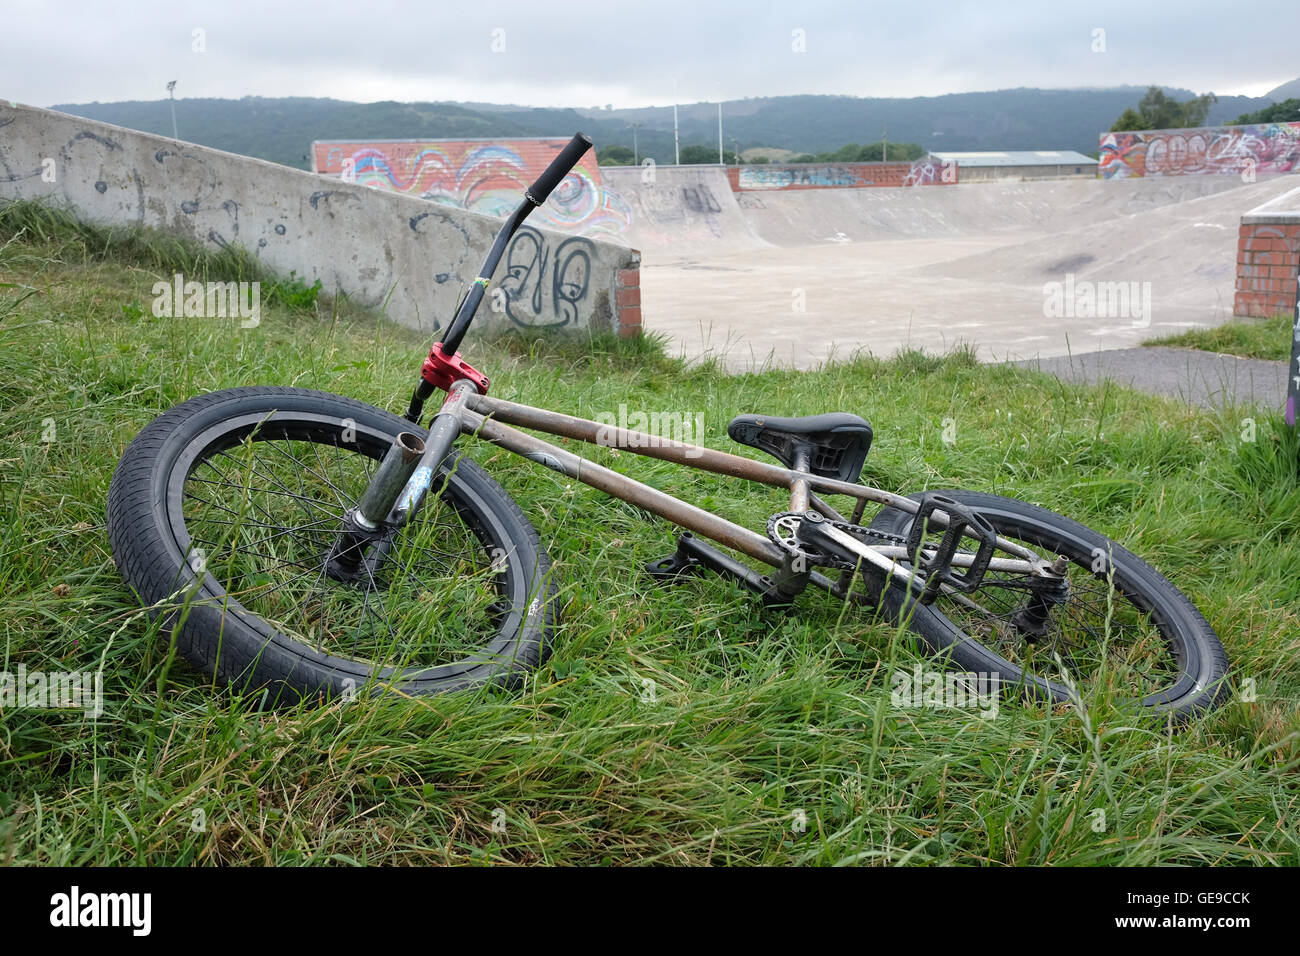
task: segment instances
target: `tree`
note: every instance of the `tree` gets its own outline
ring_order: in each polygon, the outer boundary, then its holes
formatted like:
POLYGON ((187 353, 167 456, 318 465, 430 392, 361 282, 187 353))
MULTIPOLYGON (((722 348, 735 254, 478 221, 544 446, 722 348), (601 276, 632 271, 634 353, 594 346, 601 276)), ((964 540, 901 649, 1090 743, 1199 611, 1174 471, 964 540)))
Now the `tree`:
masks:
POLYGON ((1111 127, 1112 132, 1198 127, 1205 124, 1211 105, 1217 101, 1217 96, 1211 93, 1182 102, 1170 97, 1158 86, 1151 86, 1135 109, 1129 108, 1124 111, 1111 127))
POLYGON ((789 159, 790 163, 844 163, 879 162, 886 157, 892 162, 916 160, 926 154, 924 148, 916 144, 900 142, 877 142, 865 144, 847 144, 834 151, 816 154, 803 154, 789 159))
POLYGON ((1147 124, 1139 113, 1132 108, 1126 108, 1110 129, 1111 132, 1141 131, 1152 128, 1147 124))
POLYGON ((1261 124, 1300 121, 1300 98, 1291 98, 1279 103, 1274 103, 1253 113, 1242 114, 1233 122, 1238 125, 1253 124, 1261 124))
POLYGON ((1184 103, 1182 121, 1184 127, 1200 127, 1206 124, 1210 108, 1217 100, 1217 96, 1211 92, 1202 96, 1194 98, 1184 103))
POLYGON ((601 148, 597 153, 597 160, 599 165, 606 166, 621 166, 632 165, 634 160, 634 154, 632 149, 624 146, 616 145, 611 145, 601 148))
MULTIPOLYGON (((681 148, 680 153, 680 163, 685 164, 718 164, 718 153, 717 146, 688 145, 681 148)), ((724 164, 736 164, 737 160, 734 152, 725 149, 722 154, 724 164)))

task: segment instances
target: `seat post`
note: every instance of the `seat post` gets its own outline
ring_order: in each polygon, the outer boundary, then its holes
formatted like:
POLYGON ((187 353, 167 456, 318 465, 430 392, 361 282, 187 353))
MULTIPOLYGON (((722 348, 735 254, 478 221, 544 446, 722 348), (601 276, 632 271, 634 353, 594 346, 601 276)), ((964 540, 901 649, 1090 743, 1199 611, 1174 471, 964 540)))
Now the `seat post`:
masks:
MULTIPOLYGON (((809 509, 809 486, 806 478, 794 479, 791 486, 790 512, 801 514, 809 509)), ((793 464, 793 470, 808 473, 810 461, 810 451, 807 445, 802 443, 796 447, 793 464)))

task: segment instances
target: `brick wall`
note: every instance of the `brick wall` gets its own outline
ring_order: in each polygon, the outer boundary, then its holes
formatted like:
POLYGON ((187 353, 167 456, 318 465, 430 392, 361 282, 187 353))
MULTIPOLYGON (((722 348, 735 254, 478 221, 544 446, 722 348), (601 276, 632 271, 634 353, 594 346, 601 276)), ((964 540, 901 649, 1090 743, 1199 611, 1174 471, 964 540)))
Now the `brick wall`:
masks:
POLYGON ((1244 216, 1239 231, 1237 258, 1237 276, 1233 315, 1263 317, 1292 312, 1297 290, 1297 273, 1300 268, 1300 221, 1286 221, 1292 217, 1282 213, 1273 221, 1248 221, 1265 218, 1257 215, 1244 216))
POLYGON ((640 286, 640 272, 638 263, 637 267, 620 270, 616 279, 615 296, 616 330, 619 335, 625 337, 633 337, 641 333, 642 329, 640 286))

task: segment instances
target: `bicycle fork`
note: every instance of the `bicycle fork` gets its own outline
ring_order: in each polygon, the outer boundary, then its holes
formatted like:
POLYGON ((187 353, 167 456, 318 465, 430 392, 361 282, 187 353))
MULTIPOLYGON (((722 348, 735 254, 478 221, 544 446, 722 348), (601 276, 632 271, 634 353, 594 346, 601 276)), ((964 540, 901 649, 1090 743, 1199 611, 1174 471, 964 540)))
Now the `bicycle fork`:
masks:
POLYGON ((461 411, 469 394, 477 392, 475 384, 466 378, 451 386, 439 412, 431 422, 426 440, 404 431, 398 435, 354 508, 349 509, 344 516, 344 526, 326 560, 326 573, 337 580, 350 581, 372 574, 387 552, 392 540, 392 533, 406 523, 421 507, 433 481, 461 431, 461 411))

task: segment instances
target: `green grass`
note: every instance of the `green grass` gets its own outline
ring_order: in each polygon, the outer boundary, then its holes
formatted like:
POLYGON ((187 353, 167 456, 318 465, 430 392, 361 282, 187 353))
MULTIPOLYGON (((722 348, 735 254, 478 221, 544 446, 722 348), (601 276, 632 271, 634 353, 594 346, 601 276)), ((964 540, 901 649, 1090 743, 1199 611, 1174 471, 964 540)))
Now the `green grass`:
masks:
POLYGON ((1167 337, 1143 342, 1145 346, 1175 346, 1229 354, 1241 357, 1285 361, 1289 361, 1291 352, 1293 318, 1285 313, 1268 318, 1240 320, 1205 329, 1197 329, 1167 337))
MULTIPOLYGON (((102 718, 24 709, 0 713, 0 860, 17 864, 626 863, 725 864, 1297 864, 1300 860, 1300 612, 1296 439, 1276 418, 1244 408, 1208 413, 1119 388, 1080 388, 1015 368, 979 366, 968 354, 862 359, 805 374, 778 371, 736 376, 667 359, 651 340, 469 339, 464 350, 504 397, 589 416, 628 407, 703 413, 708 446, 731 450, 724 426, 739 411, 798 414, 840 409, 863 413, 877 430, 864 479, 898 491, 961 486, 1025 497, 1099 527, 1149 559, 1191 595, 1225 640, 1237 680, 1256 689, 1176 736, 1131 727, 1122 717, 1006 702, 994 720, 955 710, 903 710, 890 705, 890 675, 922 659, 906 636, 810 592, 792 614, 766 613, 734 586, 712 577, 657 589, 639 568, 672 549, 672 529, 626 505, 481 444, 468 446, 522 504, 558 563, 564 616, 555 657, 524 690, 262 712, 177 660, 168 634, 147 623, 113 567, 103 523, 108 480, 128 440, 159 412, 201 391, 245 384, 282 384, 326 389, 402 410, 428 341, 356 309, 268 305, 257 328, 240 329, 237 320, 155 319, 147 308, 151 283, 176 271, 227 278, 248 266, 152 235, 111 237, 68 222, 33 230, 30 210, 0 223, 0 541, 0 669, 102 670, 108 710, 102 718)), ((788 504, 779 493, 601 449, 601 460, 753 526, 788 504)))

